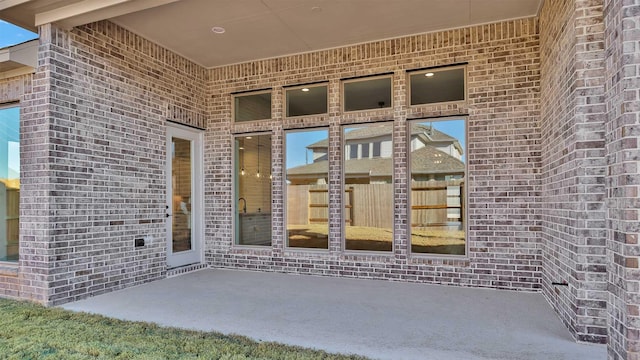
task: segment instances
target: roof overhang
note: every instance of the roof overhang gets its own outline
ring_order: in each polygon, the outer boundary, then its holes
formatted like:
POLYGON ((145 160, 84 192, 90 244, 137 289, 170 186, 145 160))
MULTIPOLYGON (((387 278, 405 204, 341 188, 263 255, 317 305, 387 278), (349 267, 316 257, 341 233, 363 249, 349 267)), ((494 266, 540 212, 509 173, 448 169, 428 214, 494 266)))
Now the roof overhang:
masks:
POLYGON ((109 20, 206 68, 310 52, 387 39, 537 16, 544 0, 291 0, 22 0, 0 0, 0 18, 35 32, 39 26, 51 23, 66 29, 102 20, 109 20), (212 30, 220 26, 227 30, 223 34, 215 34, 212 30))
POLYGON ((178 1, 179 0, 0 0, 0 17, 19 26, 36 32, 38 26, 50 23, 54 23, 64 28, 69 28, 93 22, 111 18, 144 10, 178 1))
POLYGON ((1 49, 0 50, 0 79, 3 79, 30 73, 34 72, 37 65, 38 40, 33 40, 24 43, 1 49))

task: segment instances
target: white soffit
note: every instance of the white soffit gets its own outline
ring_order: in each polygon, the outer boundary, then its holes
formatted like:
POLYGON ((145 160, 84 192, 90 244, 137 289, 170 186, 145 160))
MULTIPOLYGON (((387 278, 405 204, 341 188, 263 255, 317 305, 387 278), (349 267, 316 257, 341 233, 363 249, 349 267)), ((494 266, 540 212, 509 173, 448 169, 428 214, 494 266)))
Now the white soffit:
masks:
POLYGON ((0 79, 23 74, 33 72, 37 65, 37 60, 38 40, 33 40, 24 43, 0 49, 0 79))
POLYGON ((182 0, 178 2, 114 18, 113 21, 206 67, 214 67, 223 65, 324 49, 388 38, 512 19, 537 16, 542 0, 241 0, 182 0), (215 26, 225 27, 225 34, 214 34, 210 29, 215 26))
POLYGON ((543 0, 161 0, 0 0, 0 18, 33 30, 36 24, 54 22, 66 27, 76 26, 89 22, 108 19, 207 68, 248 61, 331 48, 383 39, 514 19, 537 16, 543 0), (210 30, 217 25, 227 30, 222 34, 215 34, 210 30))

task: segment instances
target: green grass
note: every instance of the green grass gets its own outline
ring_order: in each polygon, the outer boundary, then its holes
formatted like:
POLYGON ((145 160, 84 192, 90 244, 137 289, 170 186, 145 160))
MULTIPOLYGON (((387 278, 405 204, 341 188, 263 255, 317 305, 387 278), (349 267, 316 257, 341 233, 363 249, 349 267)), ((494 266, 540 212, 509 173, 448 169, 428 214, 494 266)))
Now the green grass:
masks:
POLYGON ((222 359, 229 360, 254 359, 365 359, 362 357, 330 354, 323 352, 269 342, 257 342, 241 336, 228 336, 212 332, 202 332, 162 327, 150 323, 122 321, 101 316, 72 312, 57 308, 47 308, 31 303, 0 299, 0 359, 173 359, 222 359))

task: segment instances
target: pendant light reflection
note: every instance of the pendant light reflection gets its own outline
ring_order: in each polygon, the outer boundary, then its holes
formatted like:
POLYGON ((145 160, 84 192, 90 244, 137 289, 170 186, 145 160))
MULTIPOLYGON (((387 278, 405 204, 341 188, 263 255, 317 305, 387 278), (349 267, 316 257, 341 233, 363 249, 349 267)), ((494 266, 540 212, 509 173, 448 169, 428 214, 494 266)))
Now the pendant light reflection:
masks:
POLYGON ((241 142, 239 149, 241 152, 242 150, 241 159, 241 173, 240 171, 241 176, 243 176, 245 175, 244 162, 244 139, 242 139, 241 142))
POLYGON ((256 177, 259 178, 260 178, 260 137, 258 137, 257 152, 257 172, 256 177))

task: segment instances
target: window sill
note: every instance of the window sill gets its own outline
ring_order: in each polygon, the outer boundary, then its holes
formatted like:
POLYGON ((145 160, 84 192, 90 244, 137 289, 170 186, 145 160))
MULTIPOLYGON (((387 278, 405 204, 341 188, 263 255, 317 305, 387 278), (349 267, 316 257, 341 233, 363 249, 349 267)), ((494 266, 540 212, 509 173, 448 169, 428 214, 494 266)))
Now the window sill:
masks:
POLYGON ((18 271, 19 267, 17 263, 1 262, 0 263, 0 276, 4 276, 17 277, 18 275, 18 271))

